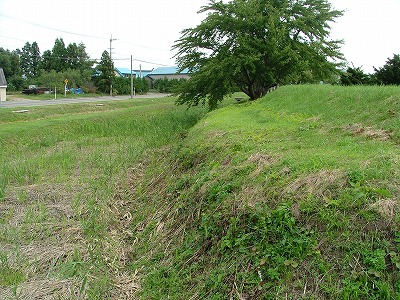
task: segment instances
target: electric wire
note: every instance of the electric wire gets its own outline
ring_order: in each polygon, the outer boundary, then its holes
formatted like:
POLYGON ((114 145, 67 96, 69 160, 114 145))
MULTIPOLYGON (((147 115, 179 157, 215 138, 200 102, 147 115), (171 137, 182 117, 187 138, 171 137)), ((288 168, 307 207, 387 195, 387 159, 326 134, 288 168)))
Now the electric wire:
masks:
POLYGON ((106 40, 109 38, 97 36, 84 34, 59 29, 45 25, 40 24, 33 22, 25 20, 12 16, 2 13, 0 13, 0 17, 3 17, 11 19, 16 20, 19 22, 20 22, 43 28, 46 29, 64 33, 74 35, 81 36, 89 38, 100 39, 106 40))
MULTIPOLYGON (((2 17, 18 21, 24 23, 39 27, 46 29, 68 34, 90 38, 105 40, 109 40, 109 38, 99 36, 83 34, 64 30, 45 25, 25 20, 6 14, 0 12, 0 17, 2 17)), ((163 49, 150 47, 136 44, 124 40, 120 40, 120 42, 134 46, 146 49, 150 49, 159 51, 170 52, 170 50, 163 49)), ((171 66, 168 64, 158 63, 146 60, 134 58, 133 61, 137 61, 139 62, 151 64, 159 66, 171 66)), ((23 40, 5 36, 0 34, 0 36, 10 39, 18 40, 19 41, 23 41, 23 40)), ((120 59, 112 59, 115 60, 130 60, 130 58, 122 58, 120 59)), ((101 59, 97 58, 93 59, 88 59, 95 62, 101 59)), ((56 57, 63 60, 66 60, 70 58, 56 57)), ((44 58, 46 57, 41 57, 44 58)))

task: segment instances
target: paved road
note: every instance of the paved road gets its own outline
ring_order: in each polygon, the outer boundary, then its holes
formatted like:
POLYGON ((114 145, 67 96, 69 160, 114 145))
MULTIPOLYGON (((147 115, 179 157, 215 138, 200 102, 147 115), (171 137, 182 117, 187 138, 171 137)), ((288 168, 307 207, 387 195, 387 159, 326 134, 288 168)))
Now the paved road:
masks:
MULTIPOLYGON (((0 102, 0 108, 6 108, 27 107, 64 104, 79 103, 91 102, 110 101, 123 100, 130 99, 130 95, 125 95, 123 96, 109 96, 95 97, 73 98, 74 99, 62 98, 64 97, 54 100, 37 100, 21 99, 17 100, 5 101, 0 102)), ((153 93, 149 93, 145 95, 137 95, 133 97, 134 99, 153 98, 157 98, 169 96, 167 94, 153 93)))

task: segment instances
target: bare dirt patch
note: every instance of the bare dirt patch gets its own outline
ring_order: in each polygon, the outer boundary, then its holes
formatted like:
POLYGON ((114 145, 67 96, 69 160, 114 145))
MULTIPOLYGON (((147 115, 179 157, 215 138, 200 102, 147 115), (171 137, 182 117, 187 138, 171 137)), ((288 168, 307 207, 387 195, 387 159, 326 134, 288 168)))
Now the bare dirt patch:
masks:
POLYGON ((371 208, 376 210, 384 219, 391 221, 393 220, 399 208, 399 201, 396 199, 392 198, 390 199, 381 199, 371 205, 371 208))
POLYGON ((111 293, 112 299, 118 299, 122 300, 135 299, 135 292, 137 292, 139 288, 137 274, 132 274, 124 273, 117 276, 114 281, 114 287, 115 287, 111 293))
POLYGON ((214 130, 209 133, 209 138, 214 139, 216 139, 224 137, 227 133, 225 131, 219 130, 214 130))
POLYGON ((251 155, 248 160, 253 163, 260 167, 268 166, 272 164, 275 160, 272 156, 262 152, 258 152, 251 155))
POLYGON ((7 299, 36 300, 73 299, 85 299, 80 292, 80 283, 71 279, 66 280, 48 279, 38 279, 36 280, 28 281, 18 286, 18 287, 14 293, 11 289, 2 289, 0 286, 0 293, 1 299, 7 299))
POLYGON ((310 195, 320 198, 328 197, 329 198, 333 198, 337 195, 337 191, 345 187, 346 183, 346 176, 343 171, 337 170, 322 170, 318 172, 301 177, 297 179, 286 187, 283 192, 282 196, 289 195, 293 196, 299 199, 305 198, 310 195))
POLYGON ((347 131, 349 131, 355 135, 363 136, 372 139, 376 139, 382 141, 387 141, 392 140, 392 133, 389 131, 381 129, 377 129, 372 127, 364 127, 363 125, 359 124, 355 123, 357 124, 351 124, 343 128, 347 131))

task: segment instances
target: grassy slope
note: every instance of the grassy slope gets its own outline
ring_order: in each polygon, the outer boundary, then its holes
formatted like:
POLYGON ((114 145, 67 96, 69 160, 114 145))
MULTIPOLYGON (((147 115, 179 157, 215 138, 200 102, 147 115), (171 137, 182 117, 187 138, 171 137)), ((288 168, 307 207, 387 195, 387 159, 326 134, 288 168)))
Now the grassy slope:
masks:
POLYGON ((167 152, 159 153, 156 160, 148 160, 141 164, 142 171, 134 174, 132 181, 139 183, 133 191, 137 201, 132 209, 132 241, 137 249, 131 259, 130 269, 143 277, 140 297, 144 299, 213 299, 400 299, 400 222, 399 207, 400 181, 400 88, 391 87, 287 86, 280 88, 259 101, 229 106, 210 113, 190 130, 186 139, 167 152))
POLYGON ((113 299, 330 299, 399 299, 400 236, 398 207, 400 184, 399 164, 400 116, 400 90, 395 87, 371 87, 289 86, 280 88, 259 101, 235 104, 236 100, 227 100, 231 105, 210 113, 202 120, 203 111, 173 106, 173 99, 138 100, 60 106, 30 108, 27 114, 14 114, 11 109, 0 109, 0 298, 113 299))
POLYGON ((77 104, 48 107, 34 107, 24 114, 13 113, 13 109, 0 109, 0 299, 121 299, 132 294, 138 287, 137 278, 124 269, 132 248, 126 240, 130 217, 129 210, 132 199, 123 199, 119 195, 125 194, 128 174, 134 171, 133 167, 148 152, 153 152, 181 138, 180 132, 185 131, 196 123, 203 113, 201 109, 188 111, 183 107, 175 107, 171 98, 105 102, 102 107, 95 103, 77 104))

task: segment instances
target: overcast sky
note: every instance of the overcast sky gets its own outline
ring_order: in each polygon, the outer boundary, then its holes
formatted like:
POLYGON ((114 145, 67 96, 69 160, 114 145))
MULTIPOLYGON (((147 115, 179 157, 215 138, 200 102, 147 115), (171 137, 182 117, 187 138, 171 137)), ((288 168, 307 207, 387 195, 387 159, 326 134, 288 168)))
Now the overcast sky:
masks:
MULTIPOLYGON (((175 65, 171 47, 180 36, 180 31, 186 28, 197 26, 205 16, 196 14, 202 5, 208 4, 208 0, 116 0, 112 1, 84 0, 70 0, 66 1, 52 0, 29 1, 25 0, 0 0, 0 47, 11 50, 21 49, 26 42, 37 42, 42 53, 46 50, 51 50, 56 38, 63 38, 65 44, 83 42, 91 58, 99 59, 103 51, 110 49, 110 38, 117 39, 112 42, 112 55, 117 67, 130 67, 130 55, 134 57, 134 69, 139 68, 140 63, 144 69, 164 65, 175 65)), ((330 0, 334 8, 346 11, 345 16, 338 19, 332 26, 332 38, 346 40, 342 50, 347 60, 356 67, 362 67, 367 72, 373 72, 373 66, 380 67, 394 54, 400 54, 400 40, 398 31, 400 27, 400 0, 330 0)))

